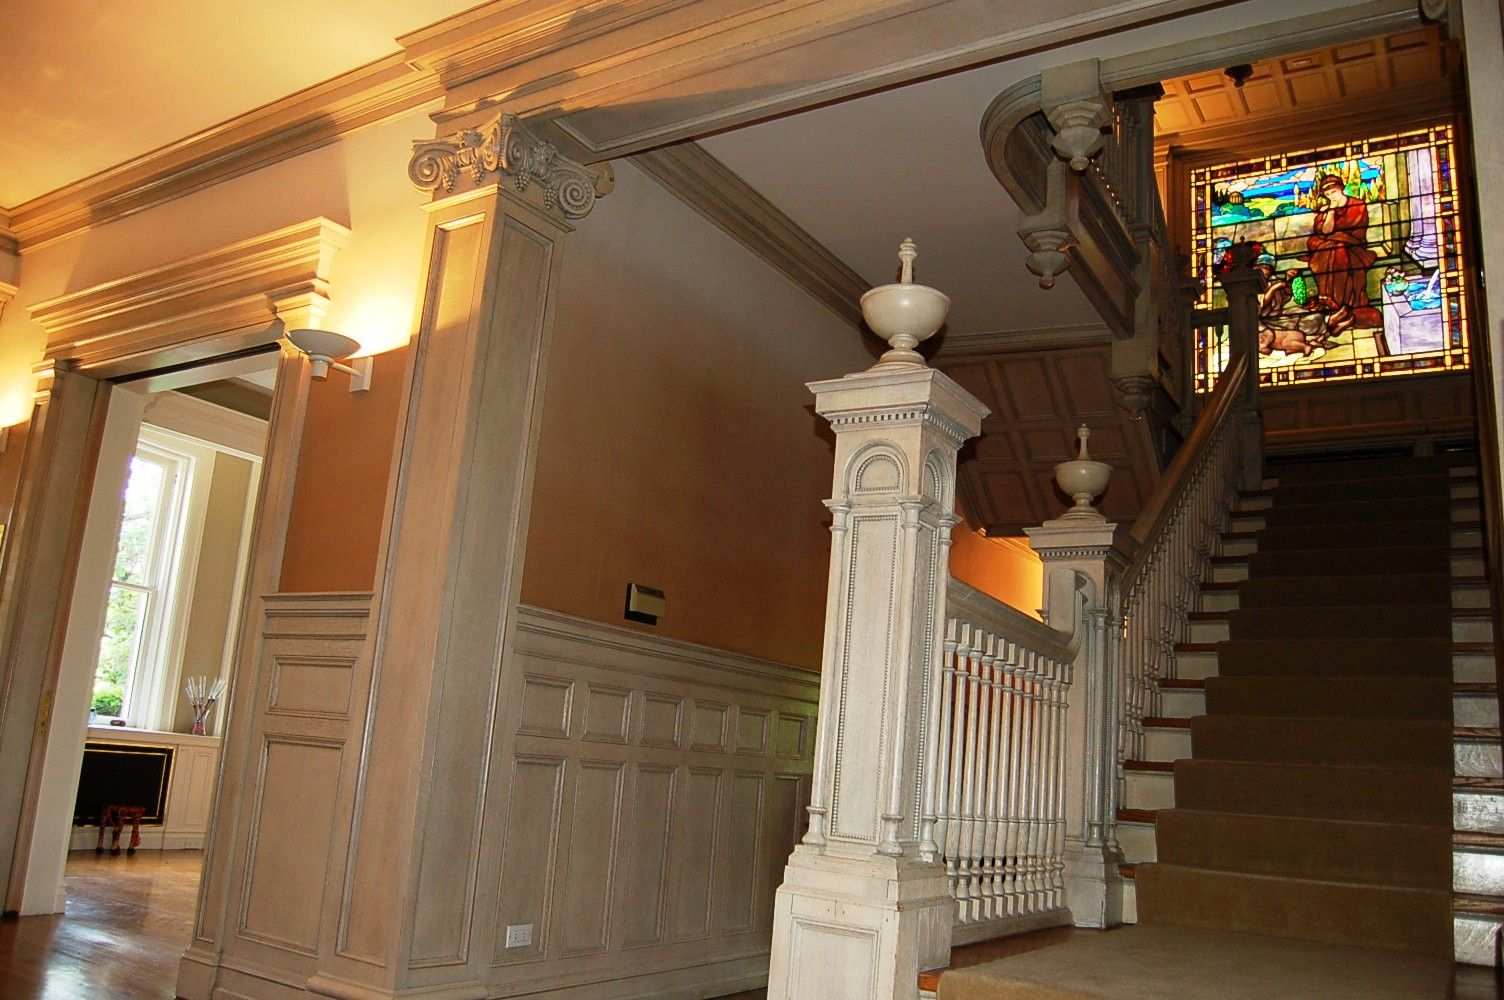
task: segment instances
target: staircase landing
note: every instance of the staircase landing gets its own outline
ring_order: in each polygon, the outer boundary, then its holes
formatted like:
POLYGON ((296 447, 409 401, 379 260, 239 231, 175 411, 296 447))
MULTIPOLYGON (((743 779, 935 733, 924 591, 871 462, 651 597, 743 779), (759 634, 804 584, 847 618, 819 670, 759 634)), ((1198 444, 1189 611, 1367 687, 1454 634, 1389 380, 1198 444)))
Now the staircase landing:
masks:
POLYGON ((1325 945, 1245 934, 1176 927, 1143 925, 1096 933, 1079 933, 1053 945, 979 966, 947 972, 940 978, 938 1000, 1263 1000, 1304 997, 1326 1000, 1413 1000, 1451 996, 1489 998, 1498 995, 1484 982, 1472 993, 1470 970, 1462 970, 1455 984, 1452 963, 1444 958, 1325 945))

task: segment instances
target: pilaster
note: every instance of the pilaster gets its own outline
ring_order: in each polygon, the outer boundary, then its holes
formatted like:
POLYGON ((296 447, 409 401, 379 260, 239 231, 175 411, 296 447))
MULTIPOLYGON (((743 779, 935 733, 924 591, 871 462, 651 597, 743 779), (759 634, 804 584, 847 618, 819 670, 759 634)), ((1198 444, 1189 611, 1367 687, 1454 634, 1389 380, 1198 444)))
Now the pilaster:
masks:
POLYGON ((950 530, 954 522, 955 452, 979 430, 985 409, 952 379, 922 364, 887 362, 865 372, 809 385, 836 434, 831 563, 819 721, 808 833, 790 859, 776 901, 769 997, 775 1000, 838 997, 854 1000, 912 998, 918 972, 947 963, 956 907, 933 836, 934 817, 924 815, 931 720, 939 674, 950 530))

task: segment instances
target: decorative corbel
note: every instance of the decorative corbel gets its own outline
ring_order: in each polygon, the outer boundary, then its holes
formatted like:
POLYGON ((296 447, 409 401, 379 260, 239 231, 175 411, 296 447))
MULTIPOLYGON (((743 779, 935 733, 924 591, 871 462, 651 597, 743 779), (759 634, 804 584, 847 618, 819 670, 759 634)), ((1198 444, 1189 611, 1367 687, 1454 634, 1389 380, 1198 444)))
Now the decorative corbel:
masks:
POLYGON ((1055 133, 1051 140, 1052 148, 1078 172, 1084 172, 1090 164, 1091 158, 1101 151, 1104 141, 1103 129, 1112 122, 1112 97, 1102 84, 1098 59, 1090 59, 1048 69, 1041 74, 1041 105, 1047 119, 1055 133))
POLYGON ((1077 245, 1078 217, 1078 201, 1066 164, 1056 160, 1048 168, 1045 205, 1040 212, 1026 217, 1021 221, 1018 232, 1030 251, 1026 263, 1030 271, 1039 277, 1041 289, 1050 289, 1069 265, 1068 250, 1077 245))
POLYGON ((560 155, 556 146, 535 136, 514 113, 507 112, 477 128, 463 129, 441 139, 416 141, 408 170, 411 181, 422 190, 452 194, 462 177, 479 186, 493 173, 520 193, 536 192, 546 210, 558 211, 567 219, 581 219, 591 211, 597 198, 611 192, 615 178, 608 163, 599 167, 586 167, 560 155))

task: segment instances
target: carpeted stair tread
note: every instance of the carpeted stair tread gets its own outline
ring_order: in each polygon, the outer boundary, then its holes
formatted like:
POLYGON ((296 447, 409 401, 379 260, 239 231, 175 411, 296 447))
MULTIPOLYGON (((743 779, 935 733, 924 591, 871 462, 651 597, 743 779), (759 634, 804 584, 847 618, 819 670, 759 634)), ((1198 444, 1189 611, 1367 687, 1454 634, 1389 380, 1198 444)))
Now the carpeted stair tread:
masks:
POLYGON ((1451 892, 1225 872, 1158 863, 1139 865, 1136 875, 1138 918, 1143 923, 1212 928, 1449 957, 1452 949, 1451 892))
POLYGON ((1278 505, 1337 504, 1369 500, 1384 500, 1423 497, 1450 497, 1452 483, 1449 477, 1434 476, 1360 480, 1348 482, 1336 489, 1329 483, 1282 484, 1267 492, 1271 502, 1278 505))
POLYGON ((1232 677, 1412 677, 1451 678, 1453 644, 1447 639, 1379 639, 1310 639, 1295 641, 1275 639, 1230 640, 1217 644, 1218 675, 1232 677))
POLYGON ((1381 822, 1451 824, 1451 768, 1337 766, 1202 760, 1191 758, 1174 762, 1174 800, 1176 807, 1204 811, 1381 822))
POLYGON ((1325 606, 1341 603, 1359 606, 1395 605, 1450 605, 1452 580, 1447 573, 1406 573, 1398 584, 1395 577, 1386 574, 1301 576, 1297 577, 1262 577, 1246 579, 1236 584, 1240 609, 1267 608, 1293 608, 1325 606))
MULTIPOLYGON (((1258 551, 1262 553, 1301 550, 1326 552, 1333 549, 1363 548, 1379 551, 1423 545, 1451 545, 1451 524, 1444 520, 1424 519, 1387 521, 1381 524, 1359 523, 1328 524, 1265 528, 1258 534, 1258 551)), ((1399 562, 1393 568, 1401 570, 1410 568, 1399 562)))
POLYGON ((1304 718, 1418 719, 1451 723, 1453 688, 1446 677, 1284 677, 1273 683, 1268 677, 1221 676, 1207 678, 1204 684, 1207 714, 1221 716, 1280 716, 1304 718))
POLYGON ((1452 877, 1452 833, 1446 825, 1366 822, 1208 812, 1176 808, 1157 812, 1156 851, 1159 862, 1195 868, 1332 881, 1354 881, 1380 885, 1448 891, 1452 877))
POLYGON ((1229 636, 1231 640, 1255 640, 1356 639, 1447 638, 1451 635, 1452 609, 1447 605, 1360 605, 1333 606, 1329 598, 1322 606, 1282 608, 1240 608, 1229 613, 1229 636))
POLYGON ((1449 770, 1453 763, 1451 721, 1317 719, 1206 715, 1192 719, 1192 754, 1195 760, 1375 767, 1431 767, 1449 770))
POLYGON ((1373 524, 1398 521, 1445 520, 1450 516, 1450 497, 1444 493, 1431 496, 1358 500, 1346 497, 1343 502, 1291 503, 1281 496, 1276 497, 1275 504, 1262 515, 1267 528, 1325 525, 1373 524))
POLYGON ((1364 544, 1341 548, 1314 550, 1297 549, 1272 551, 1263 548, 1237 560, 1247 562, 1250 578, 1328 575, 1339 569, 1345 575, 1390 574, 1401 572, 1425 574, 1450 573, 1452 552, 1449 538, 1429 544, 1415 544, 1413 539, 1404 539, 1405 543, 1382 548, 1364 544))
POLYGON ((1387 480, 1401 478, 1448 477, 1457 461, 1445 456, 1419 458, 1407 456, 1332 461, 1280 463, 1271 465, 1267 471, 1283 486, 1307 483, 1320 483, 1336 490, 1337 484, 1365 480, 1387 480))

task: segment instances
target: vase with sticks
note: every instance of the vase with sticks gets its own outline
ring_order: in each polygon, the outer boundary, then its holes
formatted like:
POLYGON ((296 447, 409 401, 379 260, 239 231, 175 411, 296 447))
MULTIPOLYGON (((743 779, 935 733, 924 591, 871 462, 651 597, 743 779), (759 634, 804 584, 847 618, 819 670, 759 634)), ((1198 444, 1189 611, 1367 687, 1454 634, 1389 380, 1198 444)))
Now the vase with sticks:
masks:
POLYGON ((195 735, 205 735, 205 721, 209 713, 222 694, 226 684, 222 678, 216 678, 211 683, 209 677, 197 676, 188 678, 185 687, 185 693, 194 712, 194 720, 190 732, 195 735))

